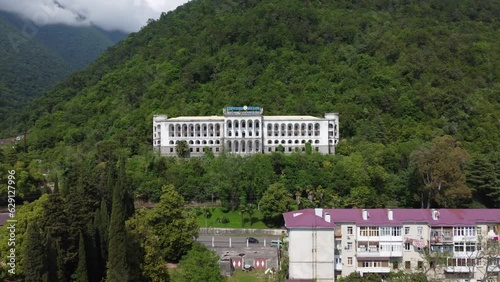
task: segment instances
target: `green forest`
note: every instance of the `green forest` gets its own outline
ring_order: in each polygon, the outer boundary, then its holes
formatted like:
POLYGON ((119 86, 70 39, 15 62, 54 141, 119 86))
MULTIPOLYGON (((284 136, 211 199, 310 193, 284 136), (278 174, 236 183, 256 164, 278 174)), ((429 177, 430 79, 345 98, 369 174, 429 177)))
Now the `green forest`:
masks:
MULTIPOLYGON (((16 169, 18 204, 25 202, 18 210, 20 255, 18 278, 47 277, 48 281, 100 281, 104 276, 110 281, 188 281, 186 270, 173 273, 166 269, 166 262, 182 262, 184 254, 202 252, 191 238, 197 234, 196 214, 183 207, 192 202, 217 202, 226 211, 239 211, 257 206, 267 227, 282 227, 281 213, 296 208, 329 207, 500 208, 500 34, 499 1, 406 1, 222 0, 194 0, 154 20, 107 51, 83 71, 75 73, 32 103, 12 125, 19 132, 29 131, 27 142, 3 147, 0 152, 0 180, 7 182, 7 170, 16 169), (321 116, 326 112, 339 112, 340 140, 335 155, 320 155, 308 149, 290 154, 279 152, 244 157, 226 154, 215 158, 209 151, 201 158, 165 158, 152 151, 152 116, 219 115, 225 106, 260 105, 268 115, 292 114, 321 116), (24 255, 28 252, 55 253, 53 261, 35 260, 24 255), (154 209, 139 209, 134 203, 156 202, 154 209)), ((9 249, 0 242, 2 258, 9 249)), ((199 275, 214 274, 209 269, 199 275)))

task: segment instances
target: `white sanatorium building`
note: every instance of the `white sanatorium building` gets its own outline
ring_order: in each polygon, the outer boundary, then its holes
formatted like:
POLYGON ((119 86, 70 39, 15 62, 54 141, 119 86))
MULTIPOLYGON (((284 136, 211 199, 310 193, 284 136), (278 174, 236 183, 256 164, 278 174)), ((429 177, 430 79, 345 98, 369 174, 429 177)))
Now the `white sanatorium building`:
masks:
POLYGON ((164 156, 177 156, 176 147, 177 143, 184 140, 189 144, 190 156, 194 157, 203 155, 204 149, 212 151, 215 155, 219 155, 222 151, 244 155, 259 153, 269 153, 277 150, 281 144, 285 153, 291 153, 295 151, 303 151, 307 142, 311 144, 312 150, 324 154, 334 154, 336 145, 339 140, 338 113, 326 113, 324 118, 309 116, 264 116, 262 107, 228 107, 223 110, 223 116, 188 116, 169 118, 165 115, 154 115, 153 120, 153 147, 164 156))

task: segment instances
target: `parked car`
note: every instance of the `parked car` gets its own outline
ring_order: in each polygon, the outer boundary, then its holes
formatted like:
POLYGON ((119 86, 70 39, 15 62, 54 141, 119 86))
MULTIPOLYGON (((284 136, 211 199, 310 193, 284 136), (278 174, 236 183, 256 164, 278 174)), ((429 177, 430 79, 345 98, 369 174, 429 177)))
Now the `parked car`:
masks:
POLYGON ((259 240, 253 237, 248 237, 246 238, 249 244, 250 243, 255 244, 259 243, 259 240))
POLYGON ((281 240, 272 240, 270 246, 273 247, 277 247, 281 249, 282 248, 282 244, 283 244, 281 240))

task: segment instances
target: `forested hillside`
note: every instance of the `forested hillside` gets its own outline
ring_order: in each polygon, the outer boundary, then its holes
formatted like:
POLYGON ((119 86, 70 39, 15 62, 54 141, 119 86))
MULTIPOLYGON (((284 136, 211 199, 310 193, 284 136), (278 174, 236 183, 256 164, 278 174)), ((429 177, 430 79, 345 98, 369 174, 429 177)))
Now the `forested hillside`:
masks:
MULTIPOLYGON (((497 14, 500 6, 494 1, 452 3, 437 1, 411 2, 404 4, 352 4, 347 1, 296 1, 288 2, 248 1, 232 1, 214 2, 205 0, 189 3, 149 24, 139 32, 119 43, 82 73, 74 75, 32 105, 25 120, 31 122, 30 149, 37 151, 79 147, 84 152, 94 151, 96 142, 114 140, 131 155, 141 154, 150 150, 151 134, 151 118, 154 113, 164 113, 170 116, 219 114, 222 108, 229 105, 255 105, 264 107, 267 114, 303 114, 320 115, 325 112, 339 111, 341 120, 340 127, 342 140, 339 152, 346 155, 358 154, 367 159, 379 154, 387 159, 387 153, 376 151, 390 148, 398 156, 408 155, 420 145, 442 135, 452 135, 478 165, 493 162, 492 153, 500 151, 500 89, 499 84, 500 54, 497 14)), ((398 174, 409 167, 402 159, 400 167, 392 161, 382 161, 383 169, 398 174)))
MULTIPOLYGON (((88 273, 88 281, 99 281, 103 277, 112 275, 115 282, 127 275, 141 281, 166 280, 165 262, 176 261, 191 247, 193 231, 192 215, 182 208, 184 201, 219 201, 225 210, 242 211, 257 203, 269 226, 280 226, 280 213, 290 208, 325 207, 500 207, 500 41, 499 24, 500 4, 496 1, 354 1, 258 0, 236 1, 194 0, 161 17, 111 48, 83 71, 72 75, 35 102, 16 125, 19 131, 30 130, 27 153, 21 144, 0 150, 1 180, 7 182, 5 171, 14 168, 22 177, 17 191, 26 197, 49 193, 24 208, 18 216, 39 222, 39 236, 55 239, 60 245, 45 243, 43 247, 59 254, 65 263, 51 262, 54 269, 62 269, 60 281, 88 273), (152 115, 160 113, 171 116, 220 114, 223 106, 260 105, 267 114, 292 114, 321 115, 326 112, 339 112, 341 140, 334 156, 319 155, 308 150, 287 155, 280 152, 246 157, 227 155, 215 157, 208 153, 197 159, 163 158, 151 151, 152 115), (84 248, 88 257, 97 257, 102 268, 82 272, 84 261, 78 258, 80 241, 89 242, 84 248), (155 209, 134 211, 132 200, 160 202, 155 209), (70 222, 69 228, 59 226, 59 222, 70 222), (106 231, 114 232, 112 244, 106 231), (124 248, 124 237, 131 243, 124 248)), ((51 271, 38 264, 39 272, 51 271)))
POLYGON ((28 41, 23 35, 21 31, 0 17, 0 59, 0 124, 4 125, 4 121, 11 115, 18 113, 23 105, 26 105, 29 100, 40 95, 47 90, 57 82, 63 79, 71 71, 71 67, 64 59, 48 50, 43 44, 35 41, 28 41))
POLYGON ((83 69, 109 47, 125 37, 123 32, 108 32, 95 27, 77 27, 62 25, 55 25, 39 26, 14 14, 0 11, 0 35, 2 47, 0 51, 0 137, 9 137, 13 134, 21 133, 11 129, 13 117, 27 106, 28 102, 35 97, 38 97, 68 76, 72 72, 83 69))

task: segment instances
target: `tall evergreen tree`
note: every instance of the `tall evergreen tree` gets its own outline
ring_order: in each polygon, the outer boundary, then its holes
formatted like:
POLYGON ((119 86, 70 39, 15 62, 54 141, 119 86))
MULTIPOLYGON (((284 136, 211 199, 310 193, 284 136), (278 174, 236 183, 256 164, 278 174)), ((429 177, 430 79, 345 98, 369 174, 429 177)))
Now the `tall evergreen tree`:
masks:
POLYGON ((87 257, 85 247, 85 243, 84 238, 82 233, 80 232, 79 244, 78 259, 79 257, 77 269, 76 270, 72 277, 73 280, 77 282, 87 282, 89 281, 88 276, 87 261, 87 257))
POLYGON ((65 281, 61 278, 64 277, 64 266, 59 264, 61 255, 59 244, 54 240, 50 233, 46 233, 46 242, 45 244, 46 248, 47 260, 47 264, 48 276, 47 274, 48 281, 55 282, 65 281))
POLYGON ((128 280, 129 271, 126 259, 126 241, 125 218, 124 193, 125 187, 125 180, 124 161, 121 159, 117 180, 114 186, 112 204, 112 208, 110 220, 108 253, 107 272, 107 281, 112 282, 122 282, 128 280))
POLYGON ((27 235, 25 253, 30 255, 25 256, 24 264, 25 282, 36 282, 43 281, 47 271, 45 252, 44 247, 42 243, 43 239, 40 233, 40 229, 37 222, 33 222, 28 225, 27 231, 27 235))
POLYGON ((101 206, 96 210, 93 223, 93 231, 96 250, 95 254, 97 262, 97 270, 101 278, 105 276, 106 272, 106 266, 108 250, 109 219, 109 215, 107 209, 106 201, 103 199, 101 202, 101 206))

